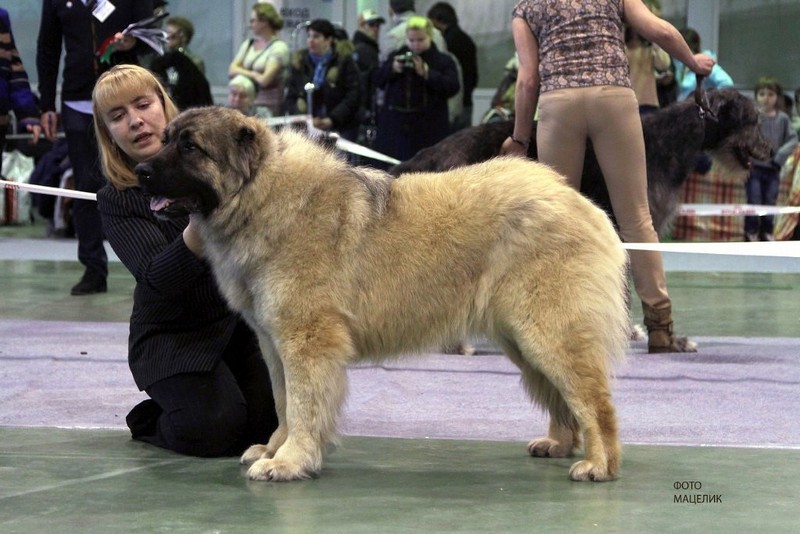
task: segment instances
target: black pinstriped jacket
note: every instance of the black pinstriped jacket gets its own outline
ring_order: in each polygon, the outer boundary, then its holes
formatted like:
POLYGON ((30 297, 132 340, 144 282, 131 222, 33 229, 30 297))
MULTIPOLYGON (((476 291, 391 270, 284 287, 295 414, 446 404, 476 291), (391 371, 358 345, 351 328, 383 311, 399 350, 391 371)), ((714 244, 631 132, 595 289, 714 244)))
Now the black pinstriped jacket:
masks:
POLYGON ((135 383, 142 390, 159 380, 180 373, 209 371, 219 362, 239 319, 227 306, 217 287, 208 264, 195 256, 186 246, 181 233, 188 223, 188 217, 167 221, 158 220, 151 212, 149 202, 138 187, 119 191, 107 184, 98 193, 98 208, 102 218, 105 235, 115 252, 136 279, 129 337, 129 363, 135 383))

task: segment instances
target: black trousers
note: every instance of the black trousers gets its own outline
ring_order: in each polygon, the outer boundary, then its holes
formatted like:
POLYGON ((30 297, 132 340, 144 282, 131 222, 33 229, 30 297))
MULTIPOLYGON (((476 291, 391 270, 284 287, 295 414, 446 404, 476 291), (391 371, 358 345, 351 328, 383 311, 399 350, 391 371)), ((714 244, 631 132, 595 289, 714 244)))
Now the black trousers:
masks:
MULTIPOLYGON (((62 122, 68 147, 69 157, 73 172, 75 190, 95 193, 106 183, 100 168, 97 144, 93 128, 93 115, 78 112, 63 104, 62 109, 62 122)), ((87 271, 99 278, 106 278, 108 269, 101 218, 95 201, 74 199, 72 215, 78 243, 78 260, 85 266, 87 271)))
POLYGON ((159 381, 145 389, 151 398, 136 406, 127 417, 127 423, 135 439, 183 454, 202 457, 233 456, 241 454, 249 445, 266 443, 278 424, 268 371, 254 335, 243 323, 239 323, 220 363, 211 372, 179 374, 159 381))

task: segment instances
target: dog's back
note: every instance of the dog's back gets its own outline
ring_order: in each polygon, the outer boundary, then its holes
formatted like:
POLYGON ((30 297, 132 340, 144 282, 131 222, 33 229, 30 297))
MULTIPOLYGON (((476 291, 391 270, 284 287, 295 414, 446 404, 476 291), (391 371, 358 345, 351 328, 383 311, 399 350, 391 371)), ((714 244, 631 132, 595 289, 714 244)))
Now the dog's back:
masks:
POLYGON ((460 339, 469 334, 497 335, 514 314, 520 313, 519 295, 547 287, 556 294, 572 291, 584 297, 527 311, 537 317, 552 313, 594 315, 599 324, 609 325, 609 353, 620 353, 627 321, 623 300, 623 273, 626 257, 607 215, 565 184, 560 176, 544 165, 516 158, 497 158, 484 163, 443 173, 413 173, 393 182, 384 215, 372 225, 352 254, 352 272, 359 275, 348 283, 356 325, 360 324, 361 353, 374 356, 410 349, 409 339, 420 349, 460 339), (415 311, 398 315, 398 309, 415 311))

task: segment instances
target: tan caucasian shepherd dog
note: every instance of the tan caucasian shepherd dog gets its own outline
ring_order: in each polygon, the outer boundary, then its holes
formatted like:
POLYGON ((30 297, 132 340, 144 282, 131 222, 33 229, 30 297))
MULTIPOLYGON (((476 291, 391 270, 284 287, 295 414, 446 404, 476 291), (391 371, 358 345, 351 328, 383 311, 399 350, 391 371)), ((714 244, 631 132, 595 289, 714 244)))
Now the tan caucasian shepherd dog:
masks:
POLYGON ((380 171, 352 167, 301 134, 287 131, 275 134, 259 121, 219 107, 187 110, 168 125, 164 150, 136 168, 143 186, 152 194, 173 200, 164 213, 192 211, 221 291, 257 334, 269 368, 280 424, 266 445, 252 445, 241 457, 251 479, 279 481, 308 478, 320 473, 326 444, 336 439, 337 421, 347 392, 347 364, 437 347, 477 334, 497 342, 520 369, 522 383, 532 399, 550 412, 549 436, 528 443, 533 456, 567 457, 585 440, 585 458, 571 466, 571 479, 603 481, 616 478, 620 464, 620 446, 609 384, 611 360, 625 353, 628 322, 624 293, 626 254, 607 216, 545 166, 524 159, 502 158, 448 172, 411 174, 395 179, 380 171))

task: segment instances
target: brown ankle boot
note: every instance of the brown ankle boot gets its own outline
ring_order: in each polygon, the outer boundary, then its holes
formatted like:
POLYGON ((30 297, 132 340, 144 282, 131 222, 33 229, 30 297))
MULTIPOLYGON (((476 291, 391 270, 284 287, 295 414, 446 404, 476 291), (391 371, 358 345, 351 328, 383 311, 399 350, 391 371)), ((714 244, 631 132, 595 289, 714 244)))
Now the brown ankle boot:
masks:
POLYGON ((655 353, 684 352, 696 352, 696 343, 683 336, 675 336, 673 332, 673 322, 671 318, 671 306, 666 308, 657 310, 643 303, 644 323, 648 332, 648 353, 655 353))

